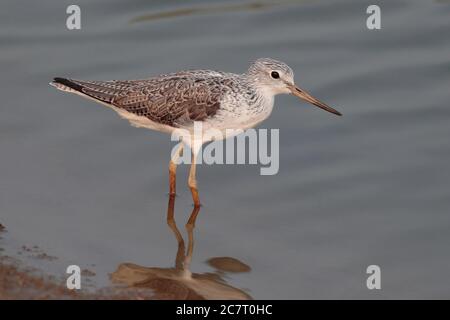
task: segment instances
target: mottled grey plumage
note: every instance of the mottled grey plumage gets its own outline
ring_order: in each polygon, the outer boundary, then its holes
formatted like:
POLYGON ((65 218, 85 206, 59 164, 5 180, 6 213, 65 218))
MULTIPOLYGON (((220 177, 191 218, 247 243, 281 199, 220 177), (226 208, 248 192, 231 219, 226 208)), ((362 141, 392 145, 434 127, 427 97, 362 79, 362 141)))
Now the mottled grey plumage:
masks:
MULTIPOLYGON (((224 106, 223 102, 242 102, 249 107, 254 107, 255 112, 260 111, 256 104, 264 98, 258 82, 264 83, 260 73, 266 69, 281 71, 287 75, 293 77, 293 72, 287 65, 272 59, 259 59, 251 65, 247 73, 241 75, 207 70, 199 70, 185 71, 157 76, 152 78, 140 80, 85 81, 61 78, 55 78, 52 84, 63 91, 69 88, 101 102, 108 104, 138 116, 147 118, 154 122, 172 127, 189 126, 192 121, 203 121, 216 115, 221 108, 230 110, 230 106, 224 106)), ((234 110, 239 109, 237 104, 234 110)))
POLYGON ((99 101, 109 104, 139 116, 145 117, 155 122, 175 127, 188 121, 200 121, 215 114, 220 106, 220 97, 228 91, 226 84, 220 85, 222 77, 211 77, 209 72, 182 72, 164 75, 144 80, 121 81, 117 80, 109 81, 85 81, 55 78, 54 82, 71 88, 99 101))
POLYGON ((139 80, 85 81, 61 78, 55 78, 51 84, 63 91, 69 91, 81 94, 112 107, 136 126, 143 126, 164 131, 171 131, 171 128, 191 128, 195 120, 209 124, 209 128, 222 130, 229 129, 246 129, 254 126, 269 116, 273 106, 273 97, 280 93, 292 93, 326 110, 340 115, 337 111, 316 100, 295 86, 293 80, 294 75, 292 69, 284 63, 270 58, 261 58, 252 63, 246 73, 237 74, 206 70, 193 70, 161 75, 152 78, 139 80), (143 119, 149 119, 149 123, 143 123, 143 119), (273 77, 273 72, 277 72, 277 78, 273 77))

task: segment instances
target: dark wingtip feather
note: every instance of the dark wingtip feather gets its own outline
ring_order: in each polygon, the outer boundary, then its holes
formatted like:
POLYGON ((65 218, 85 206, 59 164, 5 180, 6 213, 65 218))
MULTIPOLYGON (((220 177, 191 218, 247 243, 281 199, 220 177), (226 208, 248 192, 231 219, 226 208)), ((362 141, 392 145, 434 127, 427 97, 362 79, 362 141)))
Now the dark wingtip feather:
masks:
POLYGON ((55 77, 53 80, 53 83, 58 84, 60 84, 75 90, 78 91, 82 91, 82 86, 68 79, 59 77, 55 77))

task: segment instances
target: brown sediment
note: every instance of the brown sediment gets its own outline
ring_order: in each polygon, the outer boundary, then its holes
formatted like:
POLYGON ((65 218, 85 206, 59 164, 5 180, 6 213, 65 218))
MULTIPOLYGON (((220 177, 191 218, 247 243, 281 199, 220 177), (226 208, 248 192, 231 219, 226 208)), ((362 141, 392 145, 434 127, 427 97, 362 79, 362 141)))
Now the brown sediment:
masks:
POLYGON ((0 257, 0 300, 33 299, 69 299, 82 298, 82 296, 76 292, 68 289, 49 280, 42 276, 32 275, 32 270, 20 269, 17 262, 8 257, 0 257))
POLYGON ((87 277, 92 277, 96 275, 96 273, 88 269, 84 269, 81 271, 81 275, 87 277))
POLYGON ((207 261, 208 264, 214 268, 221 271, 226 272, 231 272, 236 273, 243 272, 247 272, 252 271, 250 267, 244 263, 234 258, 230 257, 215 257, 208 260, 207 261))
MULTIPOLYGON (((97 291, 69 290, 65 285, 65 279, 58 280, 55 276, 47 275, 37 269, 26 266, 18 259, 3 254, 4 249, 0 247, 0 300, 89 300, 134 300, 155 299, 155 294, 149 290, 132 289, 125 287, 111 287, 99 289, 97 291)), ((51 261, 57 259, 45 253, 37 245, 29 246, 23 245, 18 252, 20 254, 24 253, 28 254, 32 257, 51 261)), ((82 272, 82 276, 89 277, 95 276, 94 272, 85 268, 82 272)), ((0 232, 4 232, 6 228, 0 224, 0 232)))
POLYGON ((37 245, 29 246, 24 245, 21 247, 21 251, 18 252, 19 255, 22 255, 23 252, 31 254, 30 256, 37 259, 51 261, 57 260, 57 257, 49 255, 38 247, 37 245))
MULTIPOLYGON (((48 275, 37 269, 25 266, 21 260, 1 254, 3 250, 0 250, 0 300, 143 300, 166 299, 175 299, 180 292, 183 299, 200 299, 201 297, 184 288, 178 288, 175 284, 169 282, 163 283, 149 281, 146 286, 139 287, 119 286, 114 286, 93 290, 92 287, 88 286, 91 290, 69 290, 65 285, 65 279, 58 279, 54 276, 48 275), (165 286, 168 291, 154 289, 160 289, 165 286)), ((31 257, 37 257, 42 256, 44 260, 49 256, 36 246, 22 246, 20 253, 24 252, 33 254, 37 251, 42 252, 37 255, 31 255, 31 257)), ((86 268, 81 271, 81 275, 86 278, 82 281, 89 283, 89 277, 94 277, 96 273, 86 268)))
POLYGON ((51 256, 49 255, 44 252, 40 253, 34 256, 34 257, 38 259, 51 261, 56 260, 57 260, 57 257, 51 256))
POLYGON ((65 283, 61 284, 57 282, 53 277, 45 275, 40 275, 33 269, 21 266, 19 261, 6 256, 0 256, 0 300, 65 300, 69 299, 74 300, 136 300, 155 299, 155 294, 147 290, 140 290, 123 287, 113 287, 100 289, 94 292, 88 292, 76 290, 70 290, 65 287, 65 283))

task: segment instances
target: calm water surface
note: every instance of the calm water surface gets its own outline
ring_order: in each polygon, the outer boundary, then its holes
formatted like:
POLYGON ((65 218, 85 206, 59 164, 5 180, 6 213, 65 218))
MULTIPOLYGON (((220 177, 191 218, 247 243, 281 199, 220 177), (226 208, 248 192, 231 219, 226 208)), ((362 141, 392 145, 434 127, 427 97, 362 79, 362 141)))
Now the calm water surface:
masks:
MULTIPOLYGON (((269 56, 287 62, 296 72, 296 82, 345 114, 341 119, 300 102, 292 96, 278 96, 273 114, 260 128, 280 128, 280 172, 273 176, 261 176, 257 165, 202 165, 198 171, 200 194, 203 201, 192 235, 196 244, 191 250, 190 271, 200 279, 192 290, 209 298, 212 291, 244 298, 450 298, 450 239, 450 3, 446 1, 382 1, 382 30, 370 31, 365 28, 367 1, 292 1, 254 5, 249 2, 197 1, 187 4, 174 1, 78 1, 82 11, 82 30, 69 32, 65 27, 67 1, 3 1, 0 6, 0 94, 0 220, 9 230, 0 244, 8 255, 17 256, 22 245, 37 246, 57 260, 34 259, 25 254, 28 263, 52 275, 63 276, 67 265, 74 263, 97 273, 82 283, 94 288, 111 285, 110 274, 133 264, 128 273, 114 273, 127 283, 138 269, 154 280, 187 272, 176 268, 178 243, 165 221, 168 207, 167 165, 172 144, 166 134, 133 128, 107 108, 73 95, 62 94, 47 84, 55 76, 100 80, 141 78, 187 68, 208 68, 242 73, 252 59, 269 56), (373 263, 382 269, 382 290, 374 292, 366 289, 366 268, 373 263), (212 258, 225 264, 225 268, 205 262, 212 258)), ((184 226, 192 211, 189 189, 185 186, 188 167, 181 165, 174 214, 188 251, 187 235, 184 226)))

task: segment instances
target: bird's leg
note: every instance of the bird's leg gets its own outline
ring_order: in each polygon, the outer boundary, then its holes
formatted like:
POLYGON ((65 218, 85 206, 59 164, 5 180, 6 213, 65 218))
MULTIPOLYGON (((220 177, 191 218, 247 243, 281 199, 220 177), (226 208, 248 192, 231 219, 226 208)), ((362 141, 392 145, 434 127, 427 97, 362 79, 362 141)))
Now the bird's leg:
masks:
POLYGON ((196 175, 196 162, 197 154, 198 153, 193 150, 192 154, 192 158, 190 171, 189 173, 188 184, 190 188, 195 207, 200 207, 200 203, 197 186, 196 175))
POLYGON ((182 153, 183 149, 183 145, 181 142, 178 148, 173 155, 169 163, 169 175, 170 195, 175 195, 176 191, 176 171, 178 159, 179 159, 182 153))

